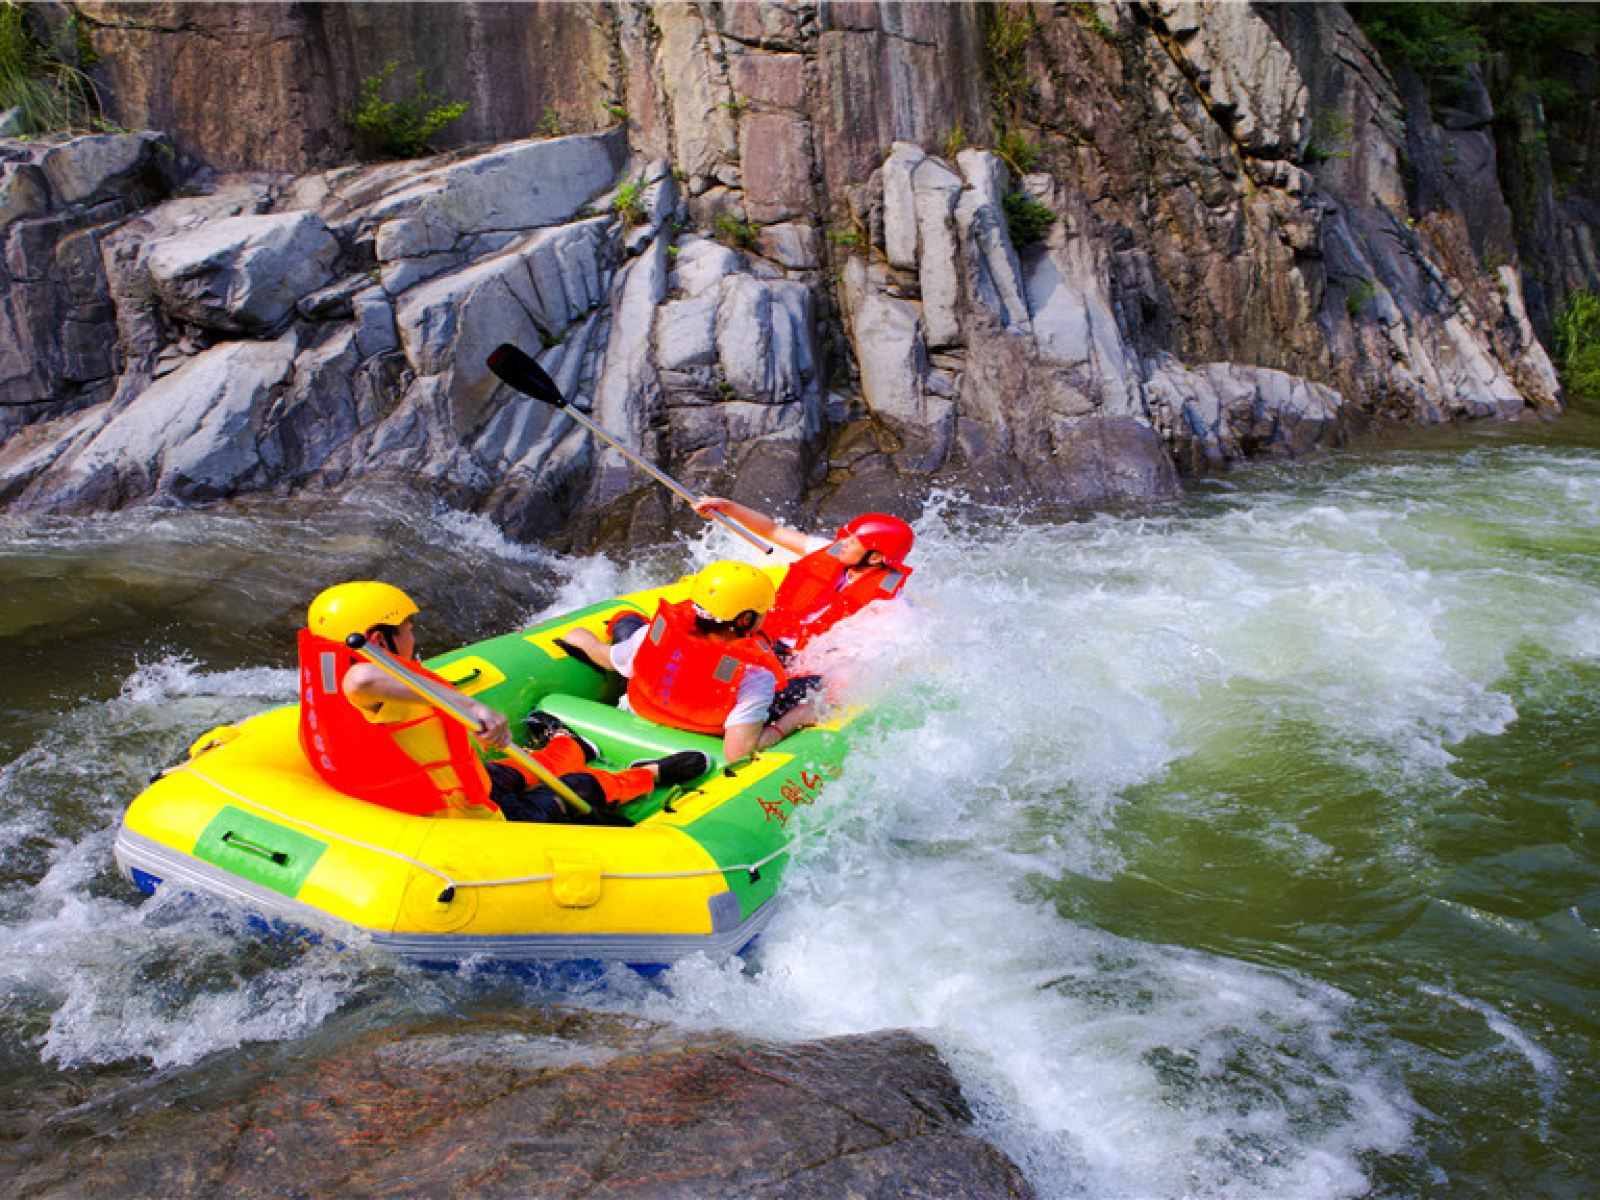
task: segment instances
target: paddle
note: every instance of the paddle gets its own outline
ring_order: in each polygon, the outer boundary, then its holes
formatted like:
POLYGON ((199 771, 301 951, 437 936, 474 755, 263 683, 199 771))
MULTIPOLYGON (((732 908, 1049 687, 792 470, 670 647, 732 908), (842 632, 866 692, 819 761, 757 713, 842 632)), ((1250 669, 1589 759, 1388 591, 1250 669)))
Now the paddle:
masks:
MULTIPOLYGON (((562 410, 591 432, 614 447, 633 463, 693 506, 700 498, 623 444, 614 436, 566 400, 553 380, 533 358, 514 345, 507 343, 499 346, 488 356, 487 365, 496 376, 515 390, 562 410)), ((713 510, 709 517, 766 554, 773 553, 773 546, 724 514, 713 510)))
MULTIPOLYGON (((412 673, 398 660, 382 649, 371 644, 362 633, 353 633, 346 640, 346 645, 362 657, 414 691, 421 697, 465 726, 474 734, 482 734, 483 728, 479 721, 466 712, 459 704, 459 694, 412 673)), ((591 814, 591 807, 556 776, 520 747, 512 743, 505 748, 505 754, 525 766, 569 806, 580 814, 591 814)))

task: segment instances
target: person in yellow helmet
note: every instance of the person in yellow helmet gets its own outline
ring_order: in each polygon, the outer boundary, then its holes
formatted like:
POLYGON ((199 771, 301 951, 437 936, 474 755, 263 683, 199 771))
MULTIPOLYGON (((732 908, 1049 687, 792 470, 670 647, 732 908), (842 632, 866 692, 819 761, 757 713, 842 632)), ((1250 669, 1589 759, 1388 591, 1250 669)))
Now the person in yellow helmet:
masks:
MULTIPOLYGON (((512 739, 506 715, 464 694, 417 661, 414 619, 419 609, 403 591, 383 582, 359 581, 327 588, 310 605, 306 628, 300 632, 300 742, 309 762, 323 779, 347 794, 415 815, 505 817, 511 820, 548 821, 568 816, 557 795, 513 762, 482 763, 466 730, 401 681, 356 655, 344 642, 356 632, 403 663, 409 671, 455 693, 460 707, 480 723, 477 740, 490 749, 504 748, 512 739)), ((679 757, 640 763, 624 772, 603 772, 586 766, 594 749, 548 717, 537 730, 538 760, 599 811, 646 793, 659 781, 679 782, 710 767, 703 754, 692 764, 679 757)))
POLYGON ((632 614, 612 623, 610 646, 585 630, 574 630, 567 640, 580 655, 629 679, 624 705, 640 716, 672 727, 722 736, 726 761, 732 763, 774 743, 815 719, 814 693, 822 681, 816 676, 790 677, 766 643, 755 635, 776 594, 768 575, 753 566, 735 561, 718 561, 698 572, 686 601, 661 601, 650 623, 632 614))

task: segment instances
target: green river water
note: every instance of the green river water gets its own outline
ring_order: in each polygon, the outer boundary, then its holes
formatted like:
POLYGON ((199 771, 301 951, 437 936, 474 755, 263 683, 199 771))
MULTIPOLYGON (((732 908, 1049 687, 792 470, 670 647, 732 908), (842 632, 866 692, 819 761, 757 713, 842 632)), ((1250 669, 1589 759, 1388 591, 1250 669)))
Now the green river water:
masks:
POLYGON ((1576 413, 1553 425, 1429 432, 1286 466, 1253 466, 1157 512, 1061 522, 939 500, 919 521, 913 606, 867 617, 819 656, 874 712, 870 737, 817 806, 780 911, 759 945, 735 962, 693 961, 650 979, 620 969, 596 981, 419 972, 366 948, 275 942, 226 907, 175 895, 142 902, 114 873, 109 849, 123 805, 203 728, 292 698, 293 631, 311 594, 341 577, 378 576, 404 584, 425 603, 424 648, 445 649, 735 551, 719 534, 627 558, 562 558, 509 542, 489 524, 392 492, 213 512, 143 512, 79 521, 0 520, 0 1175, 69 1160, 74 1140, 117 1136, 115 1097, 189 1078, 189 1101, 204 1109, 205 1072, 264 1045, 300 1058, 416 1011, 477 1015, 508 1004, 570 1006, 782 1040, 912 1026, 939 1045, 979 1111, 978 1131, 1018 1159, 1043 1197, 1594 1197, 1600 1183, 1600 419, 1576 413))

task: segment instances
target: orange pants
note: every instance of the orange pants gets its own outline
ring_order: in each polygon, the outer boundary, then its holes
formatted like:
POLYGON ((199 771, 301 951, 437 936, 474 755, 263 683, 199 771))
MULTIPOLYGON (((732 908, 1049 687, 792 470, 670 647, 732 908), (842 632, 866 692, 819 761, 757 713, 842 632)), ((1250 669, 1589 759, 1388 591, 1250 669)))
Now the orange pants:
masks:
MULTIPOLYGON (((607 805, 621 804, 648 793, 655 785, 654 777, 647 768, 630 768, 616 773, 587 767, 582 747, 574 738, 557 733, 543 749, 532 754, 533 759, 557 777, 580 772, 591 776, 598 782, 607 805)), ((524 777, 532 788, 541 786, 543 782, 530 769, 514 760, 507 759, 505 763, 524 777)))

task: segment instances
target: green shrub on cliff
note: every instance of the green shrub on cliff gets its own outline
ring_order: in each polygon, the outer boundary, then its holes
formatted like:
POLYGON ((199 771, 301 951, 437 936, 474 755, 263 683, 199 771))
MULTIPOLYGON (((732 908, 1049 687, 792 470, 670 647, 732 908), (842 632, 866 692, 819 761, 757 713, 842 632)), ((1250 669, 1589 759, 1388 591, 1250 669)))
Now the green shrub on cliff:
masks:
POLYGON ((1557 359, 1564 387, 1574 395, 1588 399, 1600 399, 1600 293, 1585 290, 1571 293, 1556 320, 1556 339, 1557 359))
POLYGON ((1019 250, 1039 242, 1057 218, 1055 213, 1049 208, 1020 193, 1010 192, 1001 199, 1013 246, 1019 250))
POLYGON ((82 72, 43 45, 30 28, 26 6, 8 1, 0 4, 0 112, 20 108, 23 126, 28 132, 39 133, 93 127, 97 124, 98 106, 92 84, 82 72))
POLYGON ((461 118, 470 109, 466 102, 448 102, 444 96, 430 93, 426 88, 422 69, 416 71, 414 96, 392 100, 385 99, 384 93, 399 64, 391 61, 383 70, 362 80, 360 100, 356 107, 342 113, 343 122, 355 133, 362 153, 368 157, 420 157, 431 152, 430 140, 445 126, 461 118))

